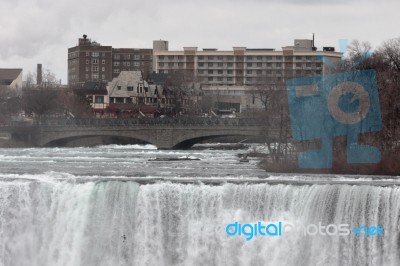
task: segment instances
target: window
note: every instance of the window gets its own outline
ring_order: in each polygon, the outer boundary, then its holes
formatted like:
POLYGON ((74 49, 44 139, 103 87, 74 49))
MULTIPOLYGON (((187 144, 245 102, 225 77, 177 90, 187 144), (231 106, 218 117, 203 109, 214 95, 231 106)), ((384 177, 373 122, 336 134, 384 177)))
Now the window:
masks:
POLYGON ((104 51, 102 54, 102 57, 105 57, 106 55, 106 53, 104 51))
POLYGON ((86 52, 86 55, 87 57, 90 56, 90 52, 86 52))
POLYGON ((203 60, 203 56, 198 56, 199 61, 200 60, 203 60))
POLYGON ((252 56, 248 56, 247 59, 248 60, 252 60, 254 58, 252 56))
POLYGON ((252 70, 247 70, 247 74, 252 74, 252 70))
POLYGON ((218 63, 218 67, 223 67, 223 63, 218 63))
MULTIPOLYGON (((159 56, 159 60, 164 60, 164 56, 159 56)), ((136 55, 135 54, 135 56, 136 56, 136 55)), ((136 58, 135 57, 135 59, 136 59, 136 58)))
POLYGON ((219 59, 217 60, 223 60, 223 57, 221 56, 216 57, 219 59))
POLYGON ((121 90, 121 86, 117 86, 117 90, 121 90))
POLYGON ((133 86, 127 86, 127 90, 129 91, 133 91, 133 86))
POLYGON ((208 56, 208 60, 213 60, 215 58, 212 56, 208 56))
POLYGON ((98 71, 99 70, 98 66, 93 66, 92 69, 92 71, 98 71))
POLYGON ((208 77, 208 81, 213 81, 213 77, 208 77))
POLYGON ((102 80, 105 80, 105 74, 102 74, 102 80))
MULTIPOLYGON (((164 65, 164 63, 163 62, 159 62, 159 67, 163 67, 164 65)), ((136 62, 135 61, 135 63, 136 63, 136 62)))
POLYGON ((87 65, 85 68, 86 72, 89 72, 89 67, 87 65))
POLYGON ((130 60, 131 57, 130 54, 126 54, 125 56, 124 54, 124 59, 126 60, 130 60))
POLYGON ((300 63, 296 63, 296 67, 302 67, 302 64, 300 63))
MULTIPOLYGON (((140 55, 136 54, 134 56, 134 60, 140 60, 140 55)), ((160 56, 160 60, 161 58, 164 59, 163 56, 160 56)))
POLYGON ((92 59, 92 63, 94 64, 98 64, 98 59, 92 59))
POLYGON ((223 74, 223 70, 218 70, 218 74, 223 74))
POLYGON ((203 74, 204 72, 204 70, 198 70, 199 75, 200 74, 203 74))
POLYGON ((184 63, 180 62, 178 64, 179 67, 183 67, 184 65, 184 63))
POLYGON ((105 72, 105 67, 102 67, 101 70, 103 72, 105 72))
POLYGON ((257 56, 257 60, 262 60, 262 57, 261 56, 257 56))
POLYGON ((104 96, 95 96, 95 103, 104 103, 104 96))
POLYGON ((208 63, 208 66, 211 67, 213 66, 213 63, 208 63))
POLYGON ((247 63, 247 67, 252 67, 252 63, 247 63))
POLYGON ((86 80, 89 79, 89 74, 85 74, 85 78, 86 80))
POLYGON ((199 67, 203 67, 204 65, 204 63, 203 62, 199 62, 198 65, 199 67))
POLYGON ((233 71, 231 70, 227 70, 227 74, 233 74, 233 71))
POLYGON ((86 64, 89 64, 89 60, 86 60, 86 64))
POLYGON ((115 54, 114 57, 115 60, 120 60, 120 55, 119 54, 115 54))
POLYGON ((223 81, 223 78, 222 77, 218 77, 217 80, 218 81, 223 81))
POLYGON ((279 68, 282 66, 281 63, 275 63, 276 67, 279 68))
POLYGON ((227 66, 229 67, 233 67, 233 63, 228 63, 227 66))
POLYGON ((114 69, 113 73, 114 72, 115 73, 119 73, 121 71, 118 69, 114 69))
POLYGON ((178 56, 178 60, 183 60, 183 56, 178 56))
POLYGON ((208 70, 208 74, 213 74, 213 70, 208 70))
POLYGON ((262 70, 257 70, 256 74, 257 72, 257 75, 261 75, 262 74, 262 70))
POLYGON ((99 52, 92 52, 92 57, 99 57, 99 52))
POLYGON ((257 63, 257 67, 262 67, 262 63, 257 63))
POLYGON ((103 58, 102 63, 102 64, 106 64, 104 63, 106 62, 103 58))
POLYGON ((233 78, 232 77, 228 77, 227 80, 228 81, 233 81, 233 78))
POLYGON ((112 64, 115 66, 120 66, 120 62, 117 61, 112 64))
POLYGON ((134 66, 137 67, 141 66, 140 65, 140 63, 138 62, 134 62, 134 66))
POLYGON ((169 68, 170 67, 174 66, 174 63, 170 62, 171 63, 168 63, 169 68))
POLYGON ((99 75, 97 73, 93 73, 95 74, 92 74, 92 79, 95 80, 99 78, 99 75))
POLYGON ((306 67, 311 67, 311 63, 306 63, 306 67))

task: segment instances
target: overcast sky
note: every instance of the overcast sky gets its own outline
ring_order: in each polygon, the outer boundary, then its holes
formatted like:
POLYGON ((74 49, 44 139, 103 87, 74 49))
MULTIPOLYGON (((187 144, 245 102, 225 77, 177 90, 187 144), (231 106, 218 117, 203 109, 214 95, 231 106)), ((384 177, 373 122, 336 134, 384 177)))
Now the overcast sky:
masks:
POLYGON ((44 69, 50 69, 63 83, 67 83, 67 49, 76 45, 79 37, 84 34, 103 45, 110 45, 116 48, 152 48, 152 41, 158 39, 168 40, 170 50, 179 50, 186 46, 196 46, 200 48, 217 48, 221 50, 231 50, 233 46, 245 46, 251 48, 275 48, 280 50, 282 46, 292 45, 295 38, 312 38, 312 33, 316 33, 316 46, 338 46, 338 39, 369 41, 375 49, 387 39, 400 37, 400 0, 263 0, 140 0, 117 0, 109 1, 87 0, 0 0, 0 68, 23 68, 25 75, 36 70, 36 63, 42 63, 44 69))

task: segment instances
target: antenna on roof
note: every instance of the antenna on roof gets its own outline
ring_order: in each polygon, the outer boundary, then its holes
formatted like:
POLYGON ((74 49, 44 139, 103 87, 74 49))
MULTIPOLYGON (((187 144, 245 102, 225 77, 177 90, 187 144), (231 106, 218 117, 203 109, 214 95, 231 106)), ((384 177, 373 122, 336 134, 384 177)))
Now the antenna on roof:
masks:
POLYGON ((312 50, 315 51, 317 50, 317 47, 315 47, 315 35, 313 32, 312 46, 312 50))

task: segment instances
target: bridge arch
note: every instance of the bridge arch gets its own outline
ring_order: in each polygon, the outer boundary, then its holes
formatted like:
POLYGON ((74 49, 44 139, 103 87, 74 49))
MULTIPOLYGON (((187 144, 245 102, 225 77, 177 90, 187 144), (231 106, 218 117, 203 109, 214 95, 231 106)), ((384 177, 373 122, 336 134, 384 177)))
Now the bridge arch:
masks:
POLYGON ((151 144, 157 146, 153 139, 149 137, 142 134, 134 134, 131 132, 120 132, 116 133, 108 132, 100 132, 102 131, 94 132, 78 132, 67 132, 51 135, 53 134, 48 135, 44 134, 38 144, 40 146, 65 146, 65 144, 72 142, 79 142, 79 140, 90 139, 95 140, 96 137, 99 141, 99 142, 104 140, 109 141, 115 138, 115 143, 111 142, 107 144, 119 144, 118 140, 126 143, 135 141, 141 143, 151 144))

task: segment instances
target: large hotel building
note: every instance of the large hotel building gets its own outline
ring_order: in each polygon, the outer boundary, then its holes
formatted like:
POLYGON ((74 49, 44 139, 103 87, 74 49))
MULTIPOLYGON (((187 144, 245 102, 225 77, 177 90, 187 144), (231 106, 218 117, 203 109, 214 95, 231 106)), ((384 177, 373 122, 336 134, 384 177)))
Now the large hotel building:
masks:
POLYGON ((154 41, 153 59, 153 71, 160 73, 167 73, 173 71, 184 70, 195 77, 197 81, 205 85, 230 86, 241 86, 245 85, 249 86, 257 84, 260 78, 280 79, 284 79, 296 76, 305 76, 323 74, 327 68, 322 62, 328 58, 333 63, 340 61, 341 53, 335 52, 334 47, 324 47, 321 51, 317 51, 312 40, 295 40, 293 46, 283 47, 281 51, 275 51, 275 49, 252 49, 244 47, 235 47, 230 51, 219 51, 216 49, 204 49, 200 50, 196 47, 184 47, 182 51, 168 51, 168 44, 164 41, 154 41), (160 42, 166 43, 164 48, 160 42))

